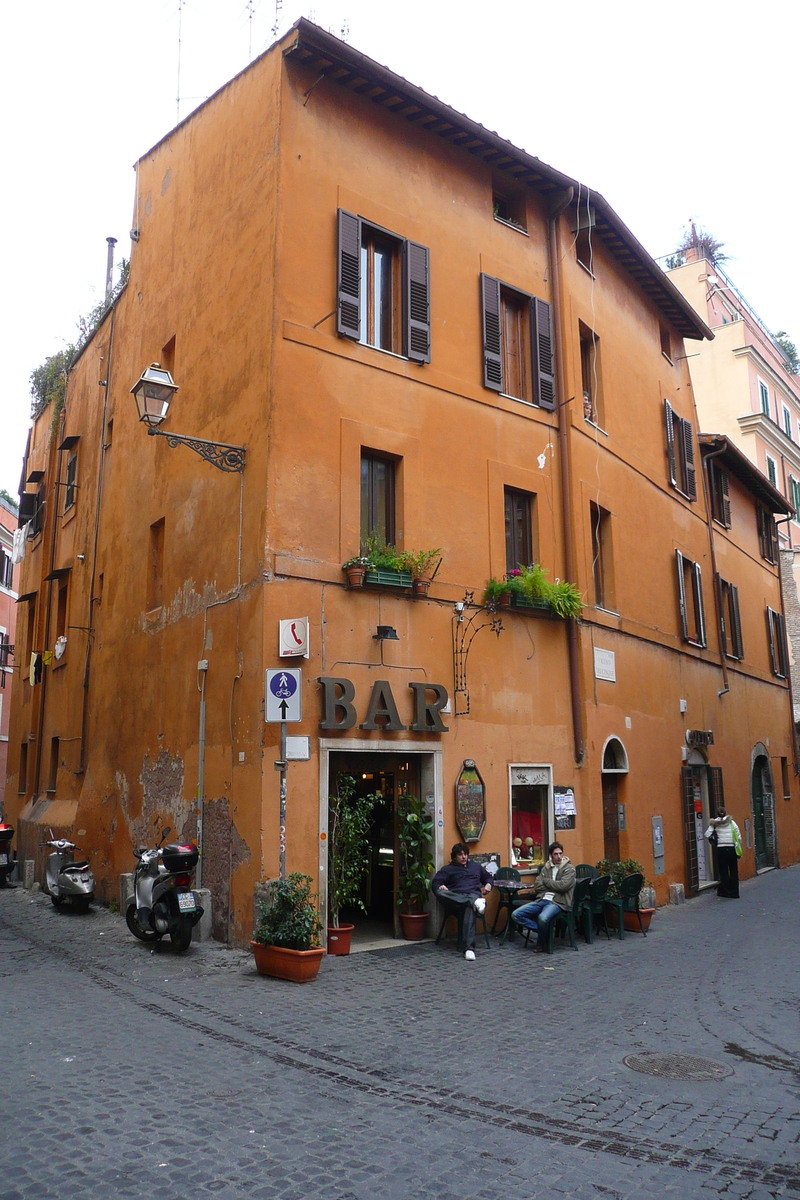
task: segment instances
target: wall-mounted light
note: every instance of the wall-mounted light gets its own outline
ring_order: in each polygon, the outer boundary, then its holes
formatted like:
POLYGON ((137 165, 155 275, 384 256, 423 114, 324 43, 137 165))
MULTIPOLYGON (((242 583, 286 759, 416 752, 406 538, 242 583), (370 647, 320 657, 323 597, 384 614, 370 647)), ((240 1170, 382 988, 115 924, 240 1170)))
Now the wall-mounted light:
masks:
POLYGON ((192 449, 203 458, 223 471, 243 473, 245 458, 245 447, 182 435, 155 428, 166 418, 172 398, 178 388, 170 372, 154 361, 142 374, 131 390, 136 402, 140 422, 148 426, 148 434, 166 437, 169 446, 185 445, 192 449))
POLYGON ((377 629, 377 633, 373 635, 373 639, 382 641, 387 640, 399 640, 397 632, 393 627, 386 625, 378 625, 377 629))

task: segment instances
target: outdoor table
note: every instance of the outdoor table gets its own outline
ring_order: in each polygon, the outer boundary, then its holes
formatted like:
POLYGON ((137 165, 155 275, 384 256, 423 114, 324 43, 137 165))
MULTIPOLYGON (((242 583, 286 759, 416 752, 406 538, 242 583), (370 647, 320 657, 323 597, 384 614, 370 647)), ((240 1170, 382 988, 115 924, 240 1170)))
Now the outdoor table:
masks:
POLYGON ((513 940, 514 934, 511 919, 511 903, 515 894, 527 891, 533 891, 535 886, 535 880, 518 880, 502 878, 493 880, 493 885, 500 893, 500 904, 508 903, 508 914, 506 926, 500 936, 499 945, 503 945, 509 940, 513 940))

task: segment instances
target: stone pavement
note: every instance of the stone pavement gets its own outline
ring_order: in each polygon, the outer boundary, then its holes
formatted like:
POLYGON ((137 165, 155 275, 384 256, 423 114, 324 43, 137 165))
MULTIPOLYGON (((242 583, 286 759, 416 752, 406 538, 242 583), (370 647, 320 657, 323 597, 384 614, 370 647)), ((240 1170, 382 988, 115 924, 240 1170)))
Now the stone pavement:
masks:
POLYGON ((513 945, 481 951, 470 965, 449 946, 420 945, 324 960, 318 981, 303 987, 257 977, 249 954, 204 943, 176 956, 166 940, 152 949, 130 937, 123 919, 101 909, 84 916, 54 910, 45 896, 20 889, 0 893, 0 1197, 4 1200, 128 1197, 372 1200, 550 1200, 554 1198, 743 1197, 800 1196, 800 1053, 798 1039, 800 867, 746 882, 739 903, 708 896, 655 914, 650 934, 560 950, 551 959, 513 945), (700 1055, 734 1071, 719 1082, 676 1081, 633 1072, 623 1057, 643 1050, 700 1055))

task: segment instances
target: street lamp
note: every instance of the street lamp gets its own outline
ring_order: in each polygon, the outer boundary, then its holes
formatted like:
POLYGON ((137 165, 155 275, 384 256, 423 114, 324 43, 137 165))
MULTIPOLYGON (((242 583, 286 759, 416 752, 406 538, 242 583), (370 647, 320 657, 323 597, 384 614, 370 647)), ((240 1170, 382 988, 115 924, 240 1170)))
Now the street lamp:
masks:
POLYGON ((242 473, 245 461, 245 447, 207 440, 165 431, 157 428, 166 417, 174 394, 178 389, 169 371, 154 361, 142 374, 131 390, 136 403, 140 421, 148 426, 148 435, 166 437, 169 446, 186 445, 222 471, 242 473))

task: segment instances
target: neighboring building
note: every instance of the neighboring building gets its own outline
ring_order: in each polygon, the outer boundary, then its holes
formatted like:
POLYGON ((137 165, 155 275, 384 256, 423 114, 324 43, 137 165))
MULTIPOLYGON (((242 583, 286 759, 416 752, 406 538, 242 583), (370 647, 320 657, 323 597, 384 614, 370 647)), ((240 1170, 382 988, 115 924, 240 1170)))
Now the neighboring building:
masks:
POLYGON ((715 333, 714 340, 685 346, 700 425, 724 433, 769 479, 791 505, 791 518, 779 522, 779 541, 790 652, 795 723, 800 722, 800 378, 791 373, 786 355, 772 334, 720 265, 705 256, 701 245, 680 254, 685 261, 668 272, 671 280, 715 333))
POLYGON ((9 730, 15 661, 14 656, 16 617, 16 604, 20 567, 14 564, 12 555, 13 533, 17 526, 17 509, 0 496, 0 819, 4 812, 5 789, 8 761, 9 730))
POLYGON ((782 769, 793 753, 777 568, 759 552, 757 512, 786 513, 784 498, 723 439, 699 440, 682 339, 698 345, 711 333, 604 200, 304 20, 142 157, 137 167, 136 230, 128 284, 72 369, 55 436, 49 408, 36 420, 26 458, 23 515, 34 522, 20 595, 22 663, 42 654, 40 683, 25 681, 14 704, 10 777, 23 857, 35 858, 43 824, 79 832, 106 897, 159 817, 181 837, 194 836, 202 797, 203 882, 212 889, 214 936, 244 942, 252 929, 254 887, 279 869, 279 725, 265 722, 265 669, 301 665, 303 718, 290 726, 285 862, 318 882, 325 916, 329 793, 342 770, 376 801, 365 904, 388 931, 396 925, 397 807, 412 788, 428 799, 435 821, 435 861, 441 864, 461 829, 474 827, 476 851, 509 864, 514 838, 529 838, 538 859, 557 830, 574 862, 636 856, 663 902, 673 881, 695 889, 714 879, 701 828, 723 796, 747 836, 743 875, 762 865, 751 838, 755 790, 763 800, 757 839, 771 864, 800 857, 800 796, 796 776, 782 769), (551 619, 534 607, 498 613, 476 607, 487 581, 532 560, 578 585, 587 604, 580 622, 551 619), (441 546, 442 564, 426 600, 395 576, 350 590, 341 567, 372 536, 407 550, 441 546), (180 388, 157 435, 148 438, 129 391, 153 360, 170 370, 180 388), (706 454, 727 473, 725 528, 707 519, 701 478, 706 454), (171 431, 228 444, 226 472, 164 436, 171 431), (309 617, 308 659, 279 658, 279 620, 293 620, 300 643, 309 617), (787 780, 789 803, 774 807, 774 779, 787 780), (734 617, 715 621, 718 595, 734 617), (714 587, 714 556, 728 589, 714 587), (239 475, 236 445, 247 447, 239 475))

